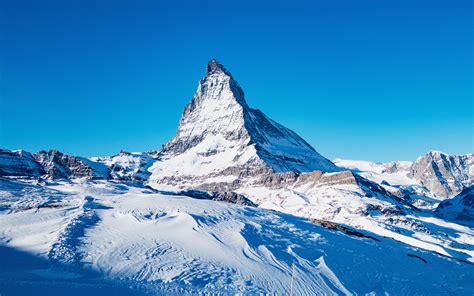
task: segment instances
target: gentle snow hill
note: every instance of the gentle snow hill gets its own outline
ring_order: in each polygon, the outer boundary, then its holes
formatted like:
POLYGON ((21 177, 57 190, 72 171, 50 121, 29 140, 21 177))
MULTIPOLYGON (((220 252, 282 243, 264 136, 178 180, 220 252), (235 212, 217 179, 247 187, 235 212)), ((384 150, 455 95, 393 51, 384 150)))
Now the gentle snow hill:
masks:
MULTIPOLYGON (((46 187, 0 179, 0 240, 3 245, 37 255, 48 260, 49 266, 23 262, 22 272, 0 269, 0 292, 9 291, 13 294, 26 285, 42 289, 68 292, 70 287, 109 287, 133 287, 136 293, 166 294, 201 293, 255 293, 288 294, 291 284, 292 264, 295 264, 293 293, 297 295, 348 295, 361 294, 382 295, 387 293, 401 295, 471 295, 474 288, 474 269, 472 264, 408 246, 390 239, 344 228, 329 229, 300 218, 252 207, 242 207, 226 203, 157 194, 146 188, 129 186, 122 183, 100 181, 79 183, 51 183, 46 187), (99 278, 92 277, 90 273, 99 274, 99 278)), ((330 223, 323 223, 330 228, 335 227, 330 223)))

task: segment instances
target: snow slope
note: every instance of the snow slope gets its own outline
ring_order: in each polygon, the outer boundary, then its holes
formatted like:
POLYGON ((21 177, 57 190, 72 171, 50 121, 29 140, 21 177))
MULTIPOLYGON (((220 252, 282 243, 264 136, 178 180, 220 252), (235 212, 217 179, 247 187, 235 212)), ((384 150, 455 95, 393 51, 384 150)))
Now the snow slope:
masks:
MULTIPOLYGON (((24 268, 35 275, 23 278, 14 277, 10 270, 0 270, 0 291, 15 291, 27 285, 65 291, 64 280, 59 278, 58 270, 63 270, 69 286, 83 288, 98 285, 97 294, 101 294, 101 287, 130 288, 136 293, 164 294, 199 293, 259 293, 288 294, 291 284, 292 264, 295 264, 294 295, 325 295, 378 294, 471 295, 474 288, 474 270, 472 264, 408 246, 390 239, 344 228, 332 229, 332 223, 323 227, 300 218, 266 210, 180 196, 170 196, 156 193, 150 189, 103 181, 79 183, 52 183, 46 187, 4 180, 0 180, 0 238, 3 245, 45 258, 50 265, 37 268, 26 261, 24 268)), ((129 294, 130 290, 116 292, 129 294)))
POLYGON ((446 255, 469 261, 474 263, 474 229, 455 223, 447 222, 436 216, 432 212, 411 208, 402 202, 398 202, 379 194, 369 196, 362 190, 360 185, 350 184, 336 184, 320 186, 315 186, 310 183, 296 183, 289 186, 280 188, 269 188, 264 186, 256 187, 242 187, 235 192, 245 195, 262 208, 270 209, 310 219, 321 219, 347 225, 382 236, 388 237, 415 247, 433 251, 446 255))

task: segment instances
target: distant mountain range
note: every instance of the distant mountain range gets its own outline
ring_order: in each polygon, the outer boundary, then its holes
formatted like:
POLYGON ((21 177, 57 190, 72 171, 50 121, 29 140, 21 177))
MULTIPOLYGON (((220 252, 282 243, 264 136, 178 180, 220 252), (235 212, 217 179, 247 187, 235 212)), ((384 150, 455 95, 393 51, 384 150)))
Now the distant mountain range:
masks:
POLYGON ((473 185, 474 175, 474 154, 458 155, 450 155, 437 151, 430 151, 413 162, 405 161, 397 161, 385 163, 377 163, 365 161, 354 161, 350 160, 336 159, 335 162, 338 166, 350 169, 356 172, 360 175, 375 182, 388 186, 392 186, 401 188, 409 193, 414 192, 439 200, 443 200, 454 196, 459 193, 464 189, 473 185))

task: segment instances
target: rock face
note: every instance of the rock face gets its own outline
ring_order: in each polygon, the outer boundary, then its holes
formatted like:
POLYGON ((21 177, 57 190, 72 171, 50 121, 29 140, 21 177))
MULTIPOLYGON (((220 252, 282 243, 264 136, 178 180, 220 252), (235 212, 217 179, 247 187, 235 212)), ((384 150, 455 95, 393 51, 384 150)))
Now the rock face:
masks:
POLYGON ((108 179, 108 172, 106 167, 104 166, 84 158, 67 155, 55 150, 51 150, 49 151, 41 151, 35 154, 34 155, 35 160, 41 165, 45 173, 43 176, 50 179, 70 179, 77 178, 100 179, 108 179))
POLYGON ((123 151, 116 155, 108 157, 101 157, 85 158, 68 155, 56 150, 42 151, 33 154, 20 150, 16 151, 12 151, 5 149, 0 149, 0 176, 24 177, 33 178, 41 178, 53 180, 64 179, 81 179, 96 180, 100 179, 104 180, 111 179, 123 181, 144 182, 149 178, 150 173, 148 169, 155 160, 153 156, 147 153, 131 153, 123 151))
POLYGON ((5 149, 0 149, 0 176, 21 176, 38 177, 44 174, 44 171, 41 165, 36 161, 31 153, 20 150, 12 151, 5 149))
POLYGON ((95 179, 109 179, 108 168, 102 164, 94 162, 88 159, 64 154, 56 150, 43 151, 33 154, 21 150, 13 151, 2 149, 0 151, 0 176, 26 177, 31 178, 60 179, 74 179, 78 178, 95 179))
POLYGON ((474 185, 463 190, 460 194, 453 198, 445 200, 439 204, 436 210, 436 214, 441 217, 447 219, 452 219, 456 220, 461 223, 467 223, 474 226, 474 185))
POLYGON ((436 197, 443 198, 447 198, 453 196, 474 183, 474 154, 455 156, 436 151, 432 151, 419 158, 415 161, 410 169, 409 176, 415 179, 423 186, 430 190, 436 197))
POLYGON ((203 177, 238 176, 244 175, 253 176, 264 173, 293 171, 294 172, 304 172, 316 170, 331 172, 339 171, 338 167, 315 151, 310 145, 295 133, 272 120, 259 110, 250 108, 245 101, 243 90, 228 71, 215 60, 211 60, 206 68, 206 75, 199 83, 198 88, 191 101, 185 108, 179 123, 178 130, 175 137, 163 147, 158 156, 158 160, 151 169, 152 173, 151 179, 154 183, 175 185, 186 182, 192 182, 197 185, 202 183, 203 177))
POLYGON ((181 195, 199 199, 205 199, 217 201, 221 201, 245 206, 257 207, 257 205, 252 202, 247 198, 243 195, 233 192, 209 192, 193 190, 184 191, 176 192, 175 195, 181 195))

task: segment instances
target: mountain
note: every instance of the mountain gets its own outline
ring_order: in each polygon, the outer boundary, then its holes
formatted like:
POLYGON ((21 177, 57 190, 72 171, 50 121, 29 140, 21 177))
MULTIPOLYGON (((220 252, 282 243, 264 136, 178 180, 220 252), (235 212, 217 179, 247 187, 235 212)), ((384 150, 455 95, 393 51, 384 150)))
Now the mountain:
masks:
POLYGON ((458 155, 450 155, 437 151, 431 151, 426 154, 418 158, 415 162, 399 161, 384 163, 377 163, 366 161, 360 161, 337 159, 333 162, 341 167, 349 169, 366 178, 383 185, 390 185, 397 186, 401 188, 410 195, 418 195, 433 198, 435 202, 452 197, 459 193, 464 189, 474 184, 474 154, 458 155))
POLYGON ((317 220, 308 220, 267 210, 181 196, 164 195, 143 187, 98 180, 81 183, 53 183, 41 186, 0 179, 0 262, 0 291, 8 295, 32 295, 36 294, 61 295, 118 295, 261 294, 296 295, 470 295, 474 289, 474 277, 472 264, 404 244, 366 231, 317 220))
POLYGON ((0 176, 7 176, 28 177, 52 179, 72 179, 76 178, 97 179, 107 179, 108 175, 107 168, 99 163, 97 163, 85 158, 72 156, 62 153, 56 150, 42 151, 33 154, 20 150, 12 151, 5 149, 0 149, 0 176))
POLYGON ((436 214, 439 216, 449 220, 454 220, 458 222, 463 224, 474 225, 474 185, 465 189, 458 195, 450 199, 445 200, 439 204, 436 210, 436 214))
POLYGON ((243 90, 232 76, 229 71, 215 60, 211 60, 206 67, 206 75, 199 83, 197 90, 192 99, 186 106, 180 120, 178 130, 175 137, 165 145, 159 153, 158 160, 151 169, 152 173, 151 180, 154 184, 170 185, 174 187, 184 184, 185 186, 202 184, 211 178, 226 179, 239 176, 252 176, 275 172, 305 172, 317 170, 328 172, 333 172, 341 170, 327 159, 322 156, 297 134, 272 120, 259 110, 250 108, 246 103, 243 90))
POLYGON ((40 164, 44 171, 43 177, 53 179, 71 179, 76 178, 99 179, 108 179, 108 171, 105 166, 91 161, 85 158, 77 157, 64 154, 56 150, 51 150, 49 151, 41 151, 33 155, 36 161, 40 164))
POLYGON ((151 166, 155 159, 151 154, 145 153, 136 152, 132 153, 121 150, 119 154, 113 156, 107 157, 93 157, 89 160, 105 165, 109 170, 109 175, 114 179, 128 181, 137 181, 141 182, 146 181, 149 177, 150 173, 148 170, 151 166))
POLYGON ((14 150, 0 149, 0 176, 8 176, 27 177, 53 179, 73 179, 77 178, 98 179, 108 179, 107 168, 98 163, 91 161, 88 159, 64 154, 56 150, 42 151, 32 154, 22 150, 14 150))
POLYGON ((23 176, 38 177, 44 174, 44 170, 42 166, 38 163, 31 153, 22 150, 18 150, 12 151, 5 149, 0 149, 0 176, 23 176))
POLYGON ((68 155, 56 150, 42 151, 33 154, 22 150, 14 150, 0 149, 0 176, 10 176, 36 178, 51 180, 72 180, 76 179, 93 180, 106 180, 110 179, 128 181, 143 182, 147 180, 150 174, 147 170, 155 160, 151 154, 138 152, 132 153, 121 150, 117 155, 106 157, 95 157, 87 158, 68 155))
POLYGON ((409 176, 431 191, 435 197, 442 199, 454 196, 460 192, 465 188, 474 184, 474 154, 470 154, 455 156, 450 155, 437 151, 432 151, 417 159, 411 167, 410 170, 409 176))

